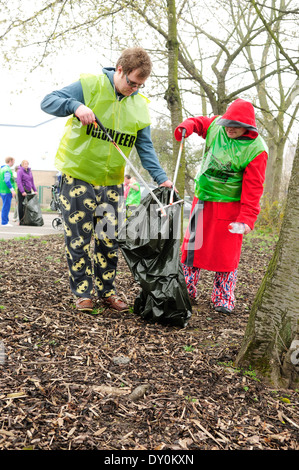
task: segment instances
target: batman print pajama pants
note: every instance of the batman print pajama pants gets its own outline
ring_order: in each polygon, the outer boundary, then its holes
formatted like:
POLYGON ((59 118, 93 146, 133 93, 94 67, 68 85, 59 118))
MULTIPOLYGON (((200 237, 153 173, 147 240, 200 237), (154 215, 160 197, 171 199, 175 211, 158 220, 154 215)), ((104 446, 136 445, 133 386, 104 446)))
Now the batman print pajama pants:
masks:
POLYGON ((114 282, 115 278, 118 259, 118 244, 116 239, 118 232, 118 226, 125 218, 125 205, 123 195, 123 185, 105 186, 95 186, 78 179, 63 175, 61 189, 59 198, 64 226, 65 246, 69 272, 71 292, 77 297, 89 298, 96 293, 101 298, 106 298, 116 293, 114 282))

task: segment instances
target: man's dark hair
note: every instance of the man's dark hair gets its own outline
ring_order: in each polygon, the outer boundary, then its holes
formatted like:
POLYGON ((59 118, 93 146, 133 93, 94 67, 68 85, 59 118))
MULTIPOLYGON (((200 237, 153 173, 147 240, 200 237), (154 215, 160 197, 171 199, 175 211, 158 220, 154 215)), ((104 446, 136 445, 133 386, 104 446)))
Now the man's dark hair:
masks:
POLYGON ((135 47, 124 50, 118 60, 116 66, 116 70, 118 66, 122 66, 123 73, 127 75, 131 73, 133 70, 140 69, 139 77, 143 79, 148 78, 151 72, 152 68, 152 63, 150 58, 147 52, 143 48, 139 47, 135 47))

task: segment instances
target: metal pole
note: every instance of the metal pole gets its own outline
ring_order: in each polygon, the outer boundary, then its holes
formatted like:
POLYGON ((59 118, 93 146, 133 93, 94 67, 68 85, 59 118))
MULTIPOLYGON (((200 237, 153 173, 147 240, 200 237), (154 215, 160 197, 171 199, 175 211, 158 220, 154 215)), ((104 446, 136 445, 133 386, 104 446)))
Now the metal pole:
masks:
POLYGON ((164 208, 161 202, 149 187, 148 185, 142 177, 137 170, 125 155, 116 143, 112 138, 104 126, 99 119, 95 116, 95 120, 96 124, 98 124, 102 131, 104 132, 111 142, 122 156, 135 173, 136 174, 138 178, 148 190, 151 194, 152 196, 158 204, 160 208, 163 215, 166 216, 166 211, 165 213, 164 208))
POLYGON ((175 187, 175 185, 178 173, 180 162, 181 157, 184 143, 184 141, 186 130, 187 129, 183 128, 182 133, 182 137, 177 160, 173 182, 173 185, 170 198, 170 205, 174 204, 173 203, 173 199, 175 187))

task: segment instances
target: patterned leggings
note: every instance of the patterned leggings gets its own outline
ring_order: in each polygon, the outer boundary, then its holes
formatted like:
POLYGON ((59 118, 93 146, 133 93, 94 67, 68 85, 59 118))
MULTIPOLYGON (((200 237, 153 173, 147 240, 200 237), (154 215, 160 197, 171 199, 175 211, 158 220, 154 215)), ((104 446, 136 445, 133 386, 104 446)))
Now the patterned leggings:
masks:
POLYGON ((78 297, 85 297, 90 298, 96 290, 99 297, 108 297, 116 293, 114 284, 118 259, 118 244, 116 238, 118 234, 118 225, 125 218, 125 206, 123 198, 123 185, 106 186, 94 186, 81 180, 69 177, 64 175, 59 199, 63 217, 66 251, 69 273, 71 291, 78 297), (92 240, 94 245, 92 250, 92 240))
MULTIPOLYGON (((213 289, 211 299, 215 307, 222 306, 228 308, 229 310, 233 310, 235 305, 235 297, 234 293, 236 285, 237 275, 237 268, 233 271, 229 272, 217 272, 215 273, 213 289)), ((201 269, 196 267, 190 267, 183 264, 183 269, 187 287, 188 293, 191 298, 195 299, 197 294, 197 289, 196 287, 200 277, 200 273, 201 269)))

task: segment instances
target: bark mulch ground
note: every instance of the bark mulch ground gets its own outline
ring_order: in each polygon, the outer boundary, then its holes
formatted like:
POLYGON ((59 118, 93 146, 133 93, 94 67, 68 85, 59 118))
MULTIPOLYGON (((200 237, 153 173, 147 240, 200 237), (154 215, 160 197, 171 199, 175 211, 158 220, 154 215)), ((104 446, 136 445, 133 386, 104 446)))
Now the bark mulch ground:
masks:
MULTIPOLYGON (((181 328, 147 323, 132 311, 121 314, 97 306, 98 316, 76 312, 68 283, 63 238, 61 234, 47 237, 1 241, 0 332, 0 410, 0 450, 36 449, 40 450, 210 450, 298 450, 299 417, 298 412, 299 390, 275 390, 260 381, 253 370, 238 370, 233 366, 246 328, 250 308, 273 251, 273 244, 254 236, 244 246, 239 271, 236 310, 230 316, 212 311, 210 300, 213 273, 204 272, 200 284, 200 295, 187 328, 181 328)), ((132 306, 139 290, 125 262, 121 257, 117 281, 119 292, 132 306)))

